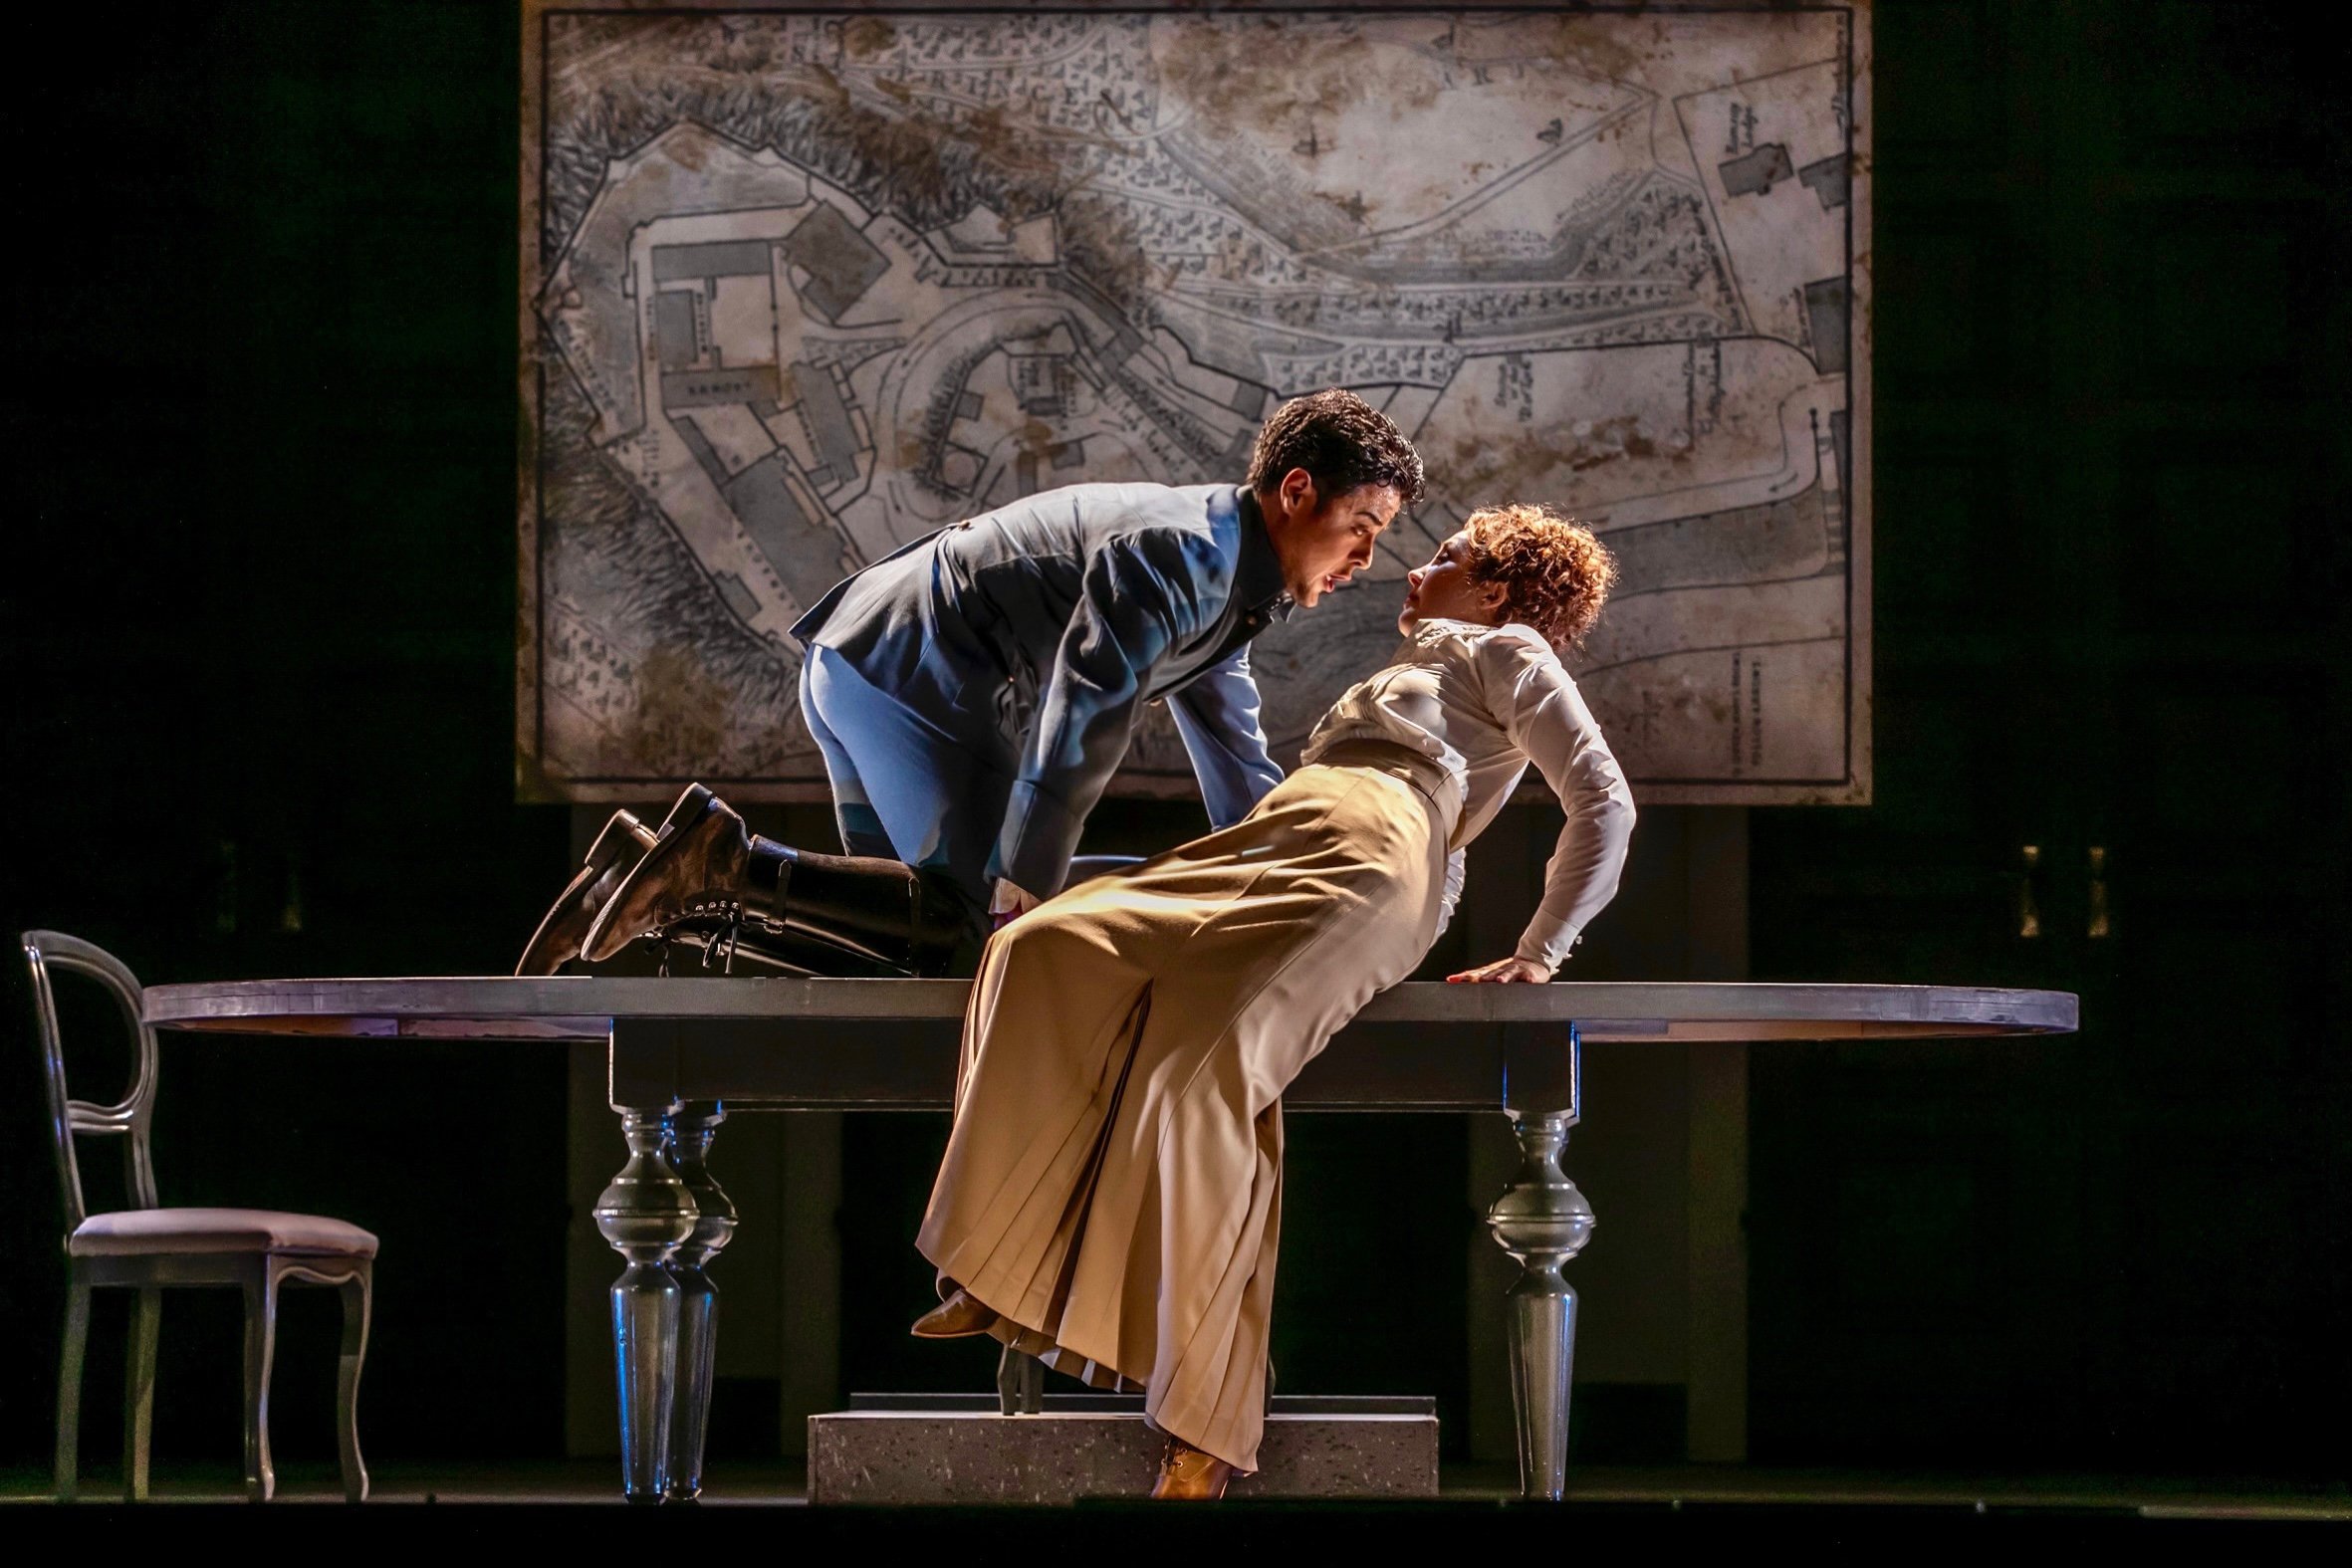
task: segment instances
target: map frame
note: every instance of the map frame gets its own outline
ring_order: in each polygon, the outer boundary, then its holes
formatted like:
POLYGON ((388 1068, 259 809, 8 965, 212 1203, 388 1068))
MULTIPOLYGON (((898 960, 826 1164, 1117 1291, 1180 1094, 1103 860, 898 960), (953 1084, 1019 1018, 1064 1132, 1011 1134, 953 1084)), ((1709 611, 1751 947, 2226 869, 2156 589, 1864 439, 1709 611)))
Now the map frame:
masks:
MULTIPOLYGON (((799 802, 830 799, 823 778, 729 777, 725 771, 627 775, 571 773, 550 766, 545 726, 547 598, 542 575, 546 471, 543 458, 549 375, 564 373, 540 308, 552 270, 543 250, 547 187, 549 30, 560 18, 582 16, 766 16, 814 18, 994 15, 1353 16, 1518 14, 1619 19, 1737 15, 1838 18, 1842 52, 1845 281, 1844 433, 1838 456, 1843 532, 1843 771, 1795 778, 1746 776, 1735 769, 1719 777, 1646 778, 1628 769, 1638 798, 1652 804, 1868 804, 1873 788, 1871 280, 1871 0, 1842 4, 1780 4, 1770 0, 1722 0, 1698 4, 1549 5, 1511 0, 1449 6, 1421 0, 1356 0, 1348 5, 1280 0, 1230 0, 1213 8, 1179 4, 945 4, 919 0, 859 0, 812 5, 746 3, 742 0, 519 0, 521 47, 517 553, 516 792, 521 801, 637 802, 668 794, 692 777, 741 800, 799 802)), ((1140 778, 1122 769, 1110 794, 1162 799, 1194 794, 1193 782, 1166 769, 1140 778)), ((1736 662, 1732 671, 1732 753, 1741 749, 1739 708, 1746 685, 1736 662)), ((1539 781, 1530 780, 1522 794, 1544 795, 1539 781)))

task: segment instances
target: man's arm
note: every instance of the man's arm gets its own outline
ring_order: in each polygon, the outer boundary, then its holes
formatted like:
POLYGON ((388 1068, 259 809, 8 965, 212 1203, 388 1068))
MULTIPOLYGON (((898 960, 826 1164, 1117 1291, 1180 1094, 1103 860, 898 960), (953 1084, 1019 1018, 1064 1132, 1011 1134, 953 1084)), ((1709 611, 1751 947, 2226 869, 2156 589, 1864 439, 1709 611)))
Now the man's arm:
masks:
POLYGON ((1197 778, 1212 825, 1221 828, 1241 819, 1284 776, 1271 758, 1262 725, 1262 700, 1251 670, 1247 643, 1168 697, 1168 706, 1197 778))
POLYGON ((1172 647, 1196 632, 1201 610, 1198 587, 1210 564, 1193 560, 1180 535, 1145 531, 1103 545, 1087 562, 1075 608, 1040 698, 988 875, 1047 897, 1060 887, 1084 820, 1124 758, 1144 698, 1148 672, 1172 647))

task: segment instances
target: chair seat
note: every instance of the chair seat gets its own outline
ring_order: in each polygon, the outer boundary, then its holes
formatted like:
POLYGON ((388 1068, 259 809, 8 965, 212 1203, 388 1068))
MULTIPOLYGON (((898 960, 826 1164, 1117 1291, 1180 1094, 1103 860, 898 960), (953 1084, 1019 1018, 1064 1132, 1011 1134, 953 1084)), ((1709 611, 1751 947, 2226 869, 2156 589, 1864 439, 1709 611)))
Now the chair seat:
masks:
POLYGON ((273 1211, 215 1208, 159 1208, 91 1215, 71 1235, 67 1249, 72 1256, 140 1255, 162 1253, 271 1252, 372 1258, 378 1250, 377 1236, 355 1226, 329 1218, 273 1211))

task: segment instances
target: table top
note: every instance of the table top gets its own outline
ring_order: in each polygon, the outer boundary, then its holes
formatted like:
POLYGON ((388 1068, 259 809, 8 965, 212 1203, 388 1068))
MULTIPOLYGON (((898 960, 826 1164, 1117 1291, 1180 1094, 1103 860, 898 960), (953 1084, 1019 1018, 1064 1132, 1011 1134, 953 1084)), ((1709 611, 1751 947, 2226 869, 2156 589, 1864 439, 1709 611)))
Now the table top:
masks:
MULTIPOLYGON (((325 1037, 605 1040, 625 1021, 945 1020, 962 1016, 971 983, 945 980, 853 980, 690 977, 481 977, 268 980, 149 987, 144 992, 145 1018, 160 1029, 325 1037)), ((1809 984, 1555 982, 1546 985, 1402 983, 1370 1001, 1357 1019, 1372 1024, 1575 1024, 1584 1040, 1735 1041, 1938 1038, 2070 1032, 2077 1027, 2077 998, 2064 992, 1954 987, 1809 984)))

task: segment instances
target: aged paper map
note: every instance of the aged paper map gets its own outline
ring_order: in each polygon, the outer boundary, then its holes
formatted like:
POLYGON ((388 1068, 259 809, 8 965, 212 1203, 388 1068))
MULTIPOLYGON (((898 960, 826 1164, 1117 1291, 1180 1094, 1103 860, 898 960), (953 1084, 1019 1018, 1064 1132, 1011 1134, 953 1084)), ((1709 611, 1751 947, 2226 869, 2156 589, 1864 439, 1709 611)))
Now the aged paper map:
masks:
MULTIPOLYGON (((1483 502, 1547 501, 1595 525, 1621 560, 1622 586, 1572 668, 1645 801, 1852 801, 1869 796, 1867 8, 1234 12, 619 9, 529 3, 526 8, 519 785, 533 797, 636 799, 695 778, 742 796, 822 796, 824 776, 797 712, 794 619, 835 578, 928 532, 1035 491, 1083 480, 1240 481, 1257 424, 1282 398, 1337 383, 1385 408, 1426 457, 1431 495, 1391 531, 1375 570, 1255 645, 1277 756, 1292 756, 1329 700, 1391 649, 1402 575, 1483 502)), ((1174 730, 1155 711, 1119 781, 1131 793, 1190 791, 1174 730)))

